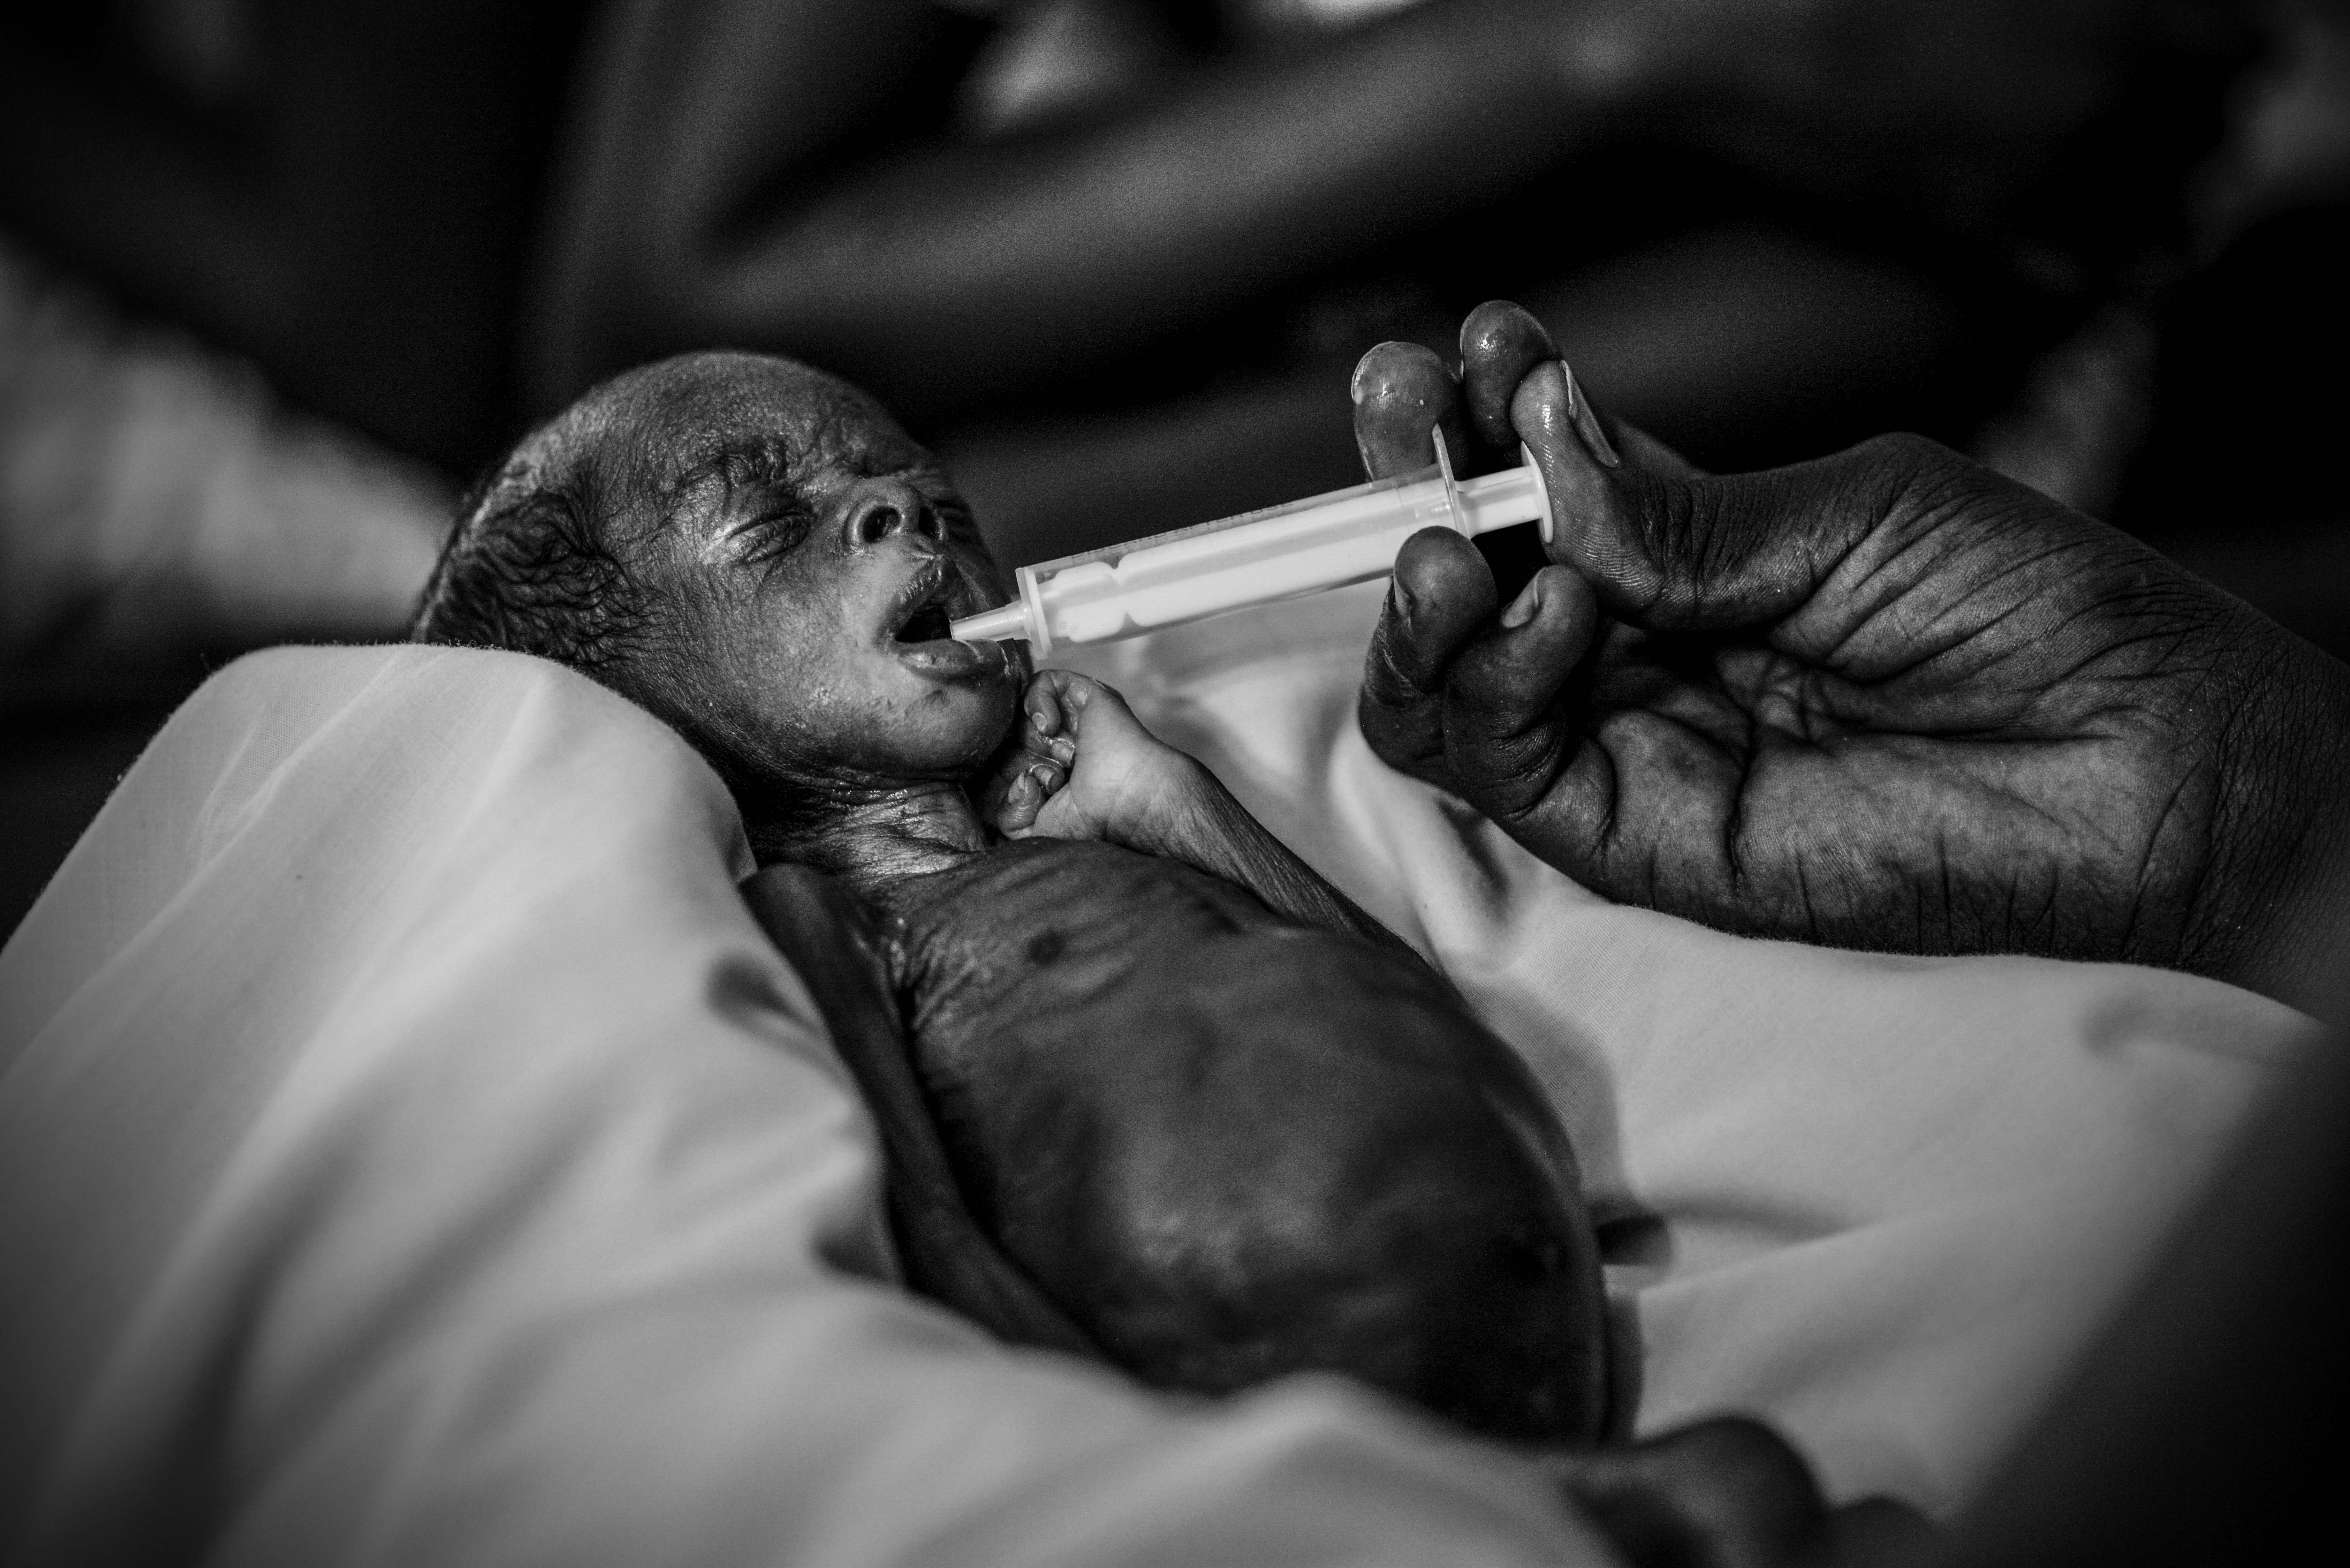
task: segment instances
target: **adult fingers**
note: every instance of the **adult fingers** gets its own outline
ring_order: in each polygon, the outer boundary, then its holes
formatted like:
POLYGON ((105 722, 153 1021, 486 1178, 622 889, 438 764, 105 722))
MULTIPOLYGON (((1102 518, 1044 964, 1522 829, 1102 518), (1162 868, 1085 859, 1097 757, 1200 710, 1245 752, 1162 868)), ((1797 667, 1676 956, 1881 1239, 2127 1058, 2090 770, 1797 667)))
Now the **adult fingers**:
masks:
POLYGON ((1654 515, 1669 499, 1661 487, 1672 482, 1648 484, 1639 470, 1627 471, 1611 445, 1601 450, 1586 430, 1597 424, 1563 361, 1554 358, 1532 366, 1513 387, 1509 408, 1512 425, 1532 455, 1550 496, 1555 524, 1549 547, 1552 557, 1581 573, 1614 609, 1639 611, 1649 607, 1667 591, 1669 575, 1651 545, 1659 531, 1654 515))
POLYGON ((1409 537, 1399 552, 1374 642, 1375 651, 1382 655, 1380 673, 1419 694, 1437 691, 1451 661, 1492 621, 1498 605, 1492 570, 1471 543, 1448 528, 1430 526, 1409 537))
POLYGON ((1491 570, 1471 543, 1448 529, 1434 526, 1412 535, 1399 552, 1390 587, 1367 652, 1357 718, 1373 752, 1390 766, 1442 783, 1441 688, 1451 661, 1492 620, 1497 596, 1491 570))
POLYGON ((1494 629, 1455 659, 1447 680, 1442 723, 1446 762, 1456 788, 1499 819, 1514 817, 1547 796, 1578 741, 1557 699, 1597 639, 1602 618, 1592 587, 1566 566, 1544 567, 1501 613, 1494 629))
POLYGON ((1459 402, 1459 387, 1450 369, 1434 351, 1420 344, 1391 341, 1374 346, 1359 361, 1350 385, 1357 448, 1367 475, 1377 480, 1425 468, 1435 461, 1430 431, 1442 428, 1455 464, 1465 468, 1468 451, 1459 402))
POLYGON ((1481 306, 1464 320, 1461 337, 1462 389, 1473 430, 1486 443, 1513 451, 1519 440, 1512 409, 1519 385, 1536 367, 1555 359, 1562 365, 1570 419, 1595 453, 1611 454, 1671 478, 1701 478, 1704 472, 1659 439, 1609 416, 1590 403, 1544 326, 1529 312, 1509 301, 1495 300, 1481 306))
POLYGON ((1608 468, 1622 462, 1610 433, 1584 396, 1545 327, 1528 311, 1510 301, 1495 300, 1481 306, 1464 319, 1461 336, 1463 389, 1476 433, 1488 443, 1509 450, 1520 440, 1513 419, 1513 401, 1522 381, 1539 366, 1555 363, 1563 379, 1567 416, 1590 451, 1608 468))
POLYGON ((1801 607, 1869 533, 1904 511, 1953 518, 1964 510, 1970 464, 1921 437, 1883 437, 1832 457, 1755 474, 1685 478, 1604 459, 1586 432, 1598 422, 1561 362, 1536 365, 1518 384, 1512 400, 1512 423, 1543 474, 1557 519, 1549 553, 1586 578, 1611 614, 1650 629, 1723 631, 1761 628, 1801 607))

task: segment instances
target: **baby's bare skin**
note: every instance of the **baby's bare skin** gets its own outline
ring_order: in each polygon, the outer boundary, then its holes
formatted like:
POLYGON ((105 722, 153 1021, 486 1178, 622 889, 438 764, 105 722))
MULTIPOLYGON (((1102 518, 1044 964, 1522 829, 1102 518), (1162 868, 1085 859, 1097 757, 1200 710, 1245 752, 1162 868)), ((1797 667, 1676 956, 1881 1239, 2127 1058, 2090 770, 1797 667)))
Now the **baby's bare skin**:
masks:
POLYGON ((908 1001, 913 1058, 963 1194, 983 1228, 1115 1360, 1155 1385, 1223 1393, 1309 1366, 1346 1371, 1493 1435, 1554 1440, 1596 1438, 1605 1402, 1596 1264, 1565 1140, 1515 1056, 1471 1019, 1438 978, 1355 935, 1295 926, 1238 887, 1175 861, 1105 844, 1033 838, 884 889, 880 934, 908 1001))
POLYGON ((526 440, 460 523, 429 587, 413 635, 556 657, 645 704, 696 745, 729 784, 763 869, 742 886, 746 905, 809 989, 875 1122, 886 1163, 885 1199, 906 1282, 1011 1342, 1106 1357, 1158 1386, 1218 1394, 1302 1369, 1349 1373, 1480 1431, 1522 1440, 1634 1568, 1787 1562, 1818 1550, 1832 1522, 1800 1457, 1758 1422, 1718 1417, 1625 1447, 1590 1445, 1633 1414, 1609 1406, 1596 1248, 1567 1140, 1522 1066, 1422 961, 1269 836, 1202 765, 1153 738, 1112 689, 1062 670, 1030 674, 1023 649, 948 639, 948 621, 1002 601, 1006 587, 946 477, 869 398, 800 365, 747 355, 697 355, 620 377, 526 440))
POLYGON ((1571 1149, 1525 1071, 1422 961, 1265 833, 1202 765, 1151 737, 1113 690, 1062 670, 1031 675, 1017 646, 952 641, 947 622, 1003 600, 1005 586, 945 476, 870 399, 803 367, 746 355, 707 355, 622 377, 525 446, 507 472, 515 512, 564 506, 614 563, 581 611, 628 628, 592 671, 675 725, 726 778, 758 858, 784 881, 747 896, 814 988, 882 1127, 908 1277, 1015 1340, 1094 1349, 1156 1386, 1221 1394, 1299 1369, 1346 1371, 1485 1432, 1532 1440, 1591 1440, 1606 1418, 1599 1267, 1571 1149), (826 927, 868 929, 861 956, 826 927))

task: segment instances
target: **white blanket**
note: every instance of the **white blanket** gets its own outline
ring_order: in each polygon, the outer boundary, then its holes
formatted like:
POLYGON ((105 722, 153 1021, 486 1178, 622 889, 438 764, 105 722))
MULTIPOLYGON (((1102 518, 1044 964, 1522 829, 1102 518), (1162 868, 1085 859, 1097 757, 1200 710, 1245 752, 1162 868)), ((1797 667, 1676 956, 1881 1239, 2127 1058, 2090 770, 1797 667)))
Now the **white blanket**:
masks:
MULTIPOLYGON (((646 715, 555 667, 509 655, 390 649, 276 651, 232 666, 192 700, 140 761, 0 959, 0 1559, 432 1563, 1555 1563, 1602 1559, 1531 1474, 1330 1379, 1306 1379, 1215 1408, 1146 1396, 1102 1371, 1001 1347, 889 1285, 870 1130, 804 995, 731 891, 747 865, 732 805, 702 763, 646 715)), ((1284 837, 1446 966, 1556 1095, 1609 1213, 1653 1215, 1616 1227, 1617 1285, 1645 1339, 1643 1427, 1732 1407, 1779 1419, 1841 1494, 1888 1489, 1934 1507, 1964 1495, 2113 1301, 2303 1028, 2295 1014, 2224 986, 2124 967, 1873 959, 1727 938, 1586 896, 1440 796, 1375 764, 1348 718, 1370 597, 1353 593, 1113 649, 1097 662, 1160 732, 1202 754, 1284 837)))

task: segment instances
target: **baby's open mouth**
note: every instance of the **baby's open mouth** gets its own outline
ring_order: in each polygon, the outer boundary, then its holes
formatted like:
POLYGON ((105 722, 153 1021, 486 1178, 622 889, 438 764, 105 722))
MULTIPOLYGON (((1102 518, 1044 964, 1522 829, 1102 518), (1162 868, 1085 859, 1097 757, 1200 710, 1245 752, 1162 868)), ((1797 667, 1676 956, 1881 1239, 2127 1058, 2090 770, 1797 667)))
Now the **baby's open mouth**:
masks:
POLYGON ((902 646, 947 639, 951 619, 949 603, 954 597, 958 576, 946 561, 933 556, 924 561, 899 589, 883 620, 887 640, 902 646))
POLYGON ((944 639, 949 637, 950 618, 943 605, 934 599, 918 606, 894 633, 894 639, 901 643, 913 643, 944 639))
POLYGON ((885 643, 901 666, 929 680, 954 684, 1003 679, 1011 670, 999 645, 960 642, 951 637, 951 623, 956 609, 970 613, 972 595, 960 574, 942 560, 931 560, 906 585, 889 616, 896 623, 889 629, 885 643))

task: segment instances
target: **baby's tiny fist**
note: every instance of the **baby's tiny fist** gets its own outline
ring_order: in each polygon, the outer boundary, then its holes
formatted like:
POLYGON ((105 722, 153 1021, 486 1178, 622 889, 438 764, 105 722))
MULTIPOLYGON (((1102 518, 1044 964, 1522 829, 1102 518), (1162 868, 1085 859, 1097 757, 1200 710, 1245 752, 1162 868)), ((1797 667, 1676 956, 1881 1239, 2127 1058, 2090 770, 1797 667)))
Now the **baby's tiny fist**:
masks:
POLYGON ((1053 686, 1045 679, 1032 678, 1024 698, 1024 709, 1030 728, 1040 738, 1055 738, 1061 730, 1063 716, 1053 686))
POLYGON ((1006 789, 997 815, 996 830, 1007 837, 1025 837, 1034 831, 1036 817, 1047 801, 1067 781, 1065 770, 1049 762, 1035 762, 1021 769, 1006 789))

